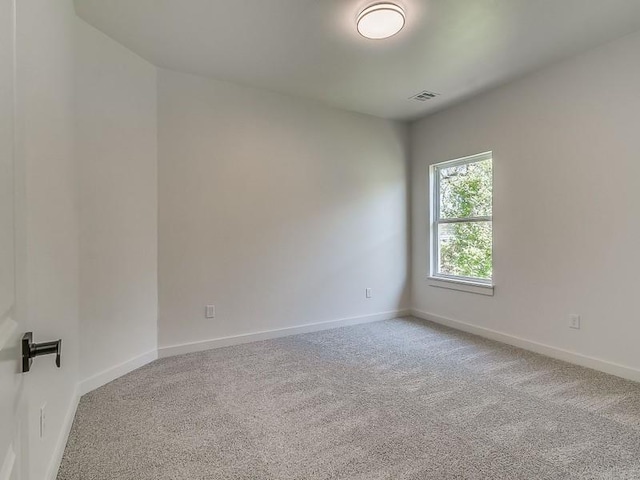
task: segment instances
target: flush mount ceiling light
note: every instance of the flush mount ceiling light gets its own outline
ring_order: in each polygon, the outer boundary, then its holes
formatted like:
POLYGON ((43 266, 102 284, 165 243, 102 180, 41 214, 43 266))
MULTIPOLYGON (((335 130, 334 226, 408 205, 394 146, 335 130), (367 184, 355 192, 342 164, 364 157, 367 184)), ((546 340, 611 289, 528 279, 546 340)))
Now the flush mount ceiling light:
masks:
POLYGON ((357 28, 359 33, 363 36, 370 39, 382 39, 390 37, 398 33, 404 27, 405 21, 405 11, 400 7, 392 3, 378 3, 365 8, 359 15, 357 19, 357 28))

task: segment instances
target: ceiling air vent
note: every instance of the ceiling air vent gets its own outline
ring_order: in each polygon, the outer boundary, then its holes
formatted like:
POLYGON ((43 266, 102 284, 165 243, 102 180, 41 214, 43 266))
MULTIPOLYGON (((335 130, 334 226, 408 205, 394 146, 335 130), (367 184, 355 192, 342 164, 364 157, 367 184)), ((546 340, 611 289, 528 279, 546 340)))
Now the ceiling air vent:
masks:
POLYGON ((430 100, 434 98, 440 94, 428 91, 423 91, 409 98, 412 100, 416 100, 422 102, 430 100))

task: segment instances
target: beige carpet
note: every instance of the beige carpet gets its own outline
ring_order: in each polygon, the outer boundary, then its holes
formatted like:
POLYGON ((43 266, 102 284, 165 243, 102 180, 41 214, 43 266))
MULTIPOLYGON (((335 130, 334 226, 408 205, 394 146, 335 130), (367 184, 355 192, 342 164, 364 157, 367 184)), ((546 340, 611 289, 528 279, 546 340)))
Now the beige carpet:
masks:
POLYGON ((555 479, 640 479, 640 385, 413 319, 398 319, 226 348, 157 361, 82 397, 59 474, 58 480, 299 479, 555 479))

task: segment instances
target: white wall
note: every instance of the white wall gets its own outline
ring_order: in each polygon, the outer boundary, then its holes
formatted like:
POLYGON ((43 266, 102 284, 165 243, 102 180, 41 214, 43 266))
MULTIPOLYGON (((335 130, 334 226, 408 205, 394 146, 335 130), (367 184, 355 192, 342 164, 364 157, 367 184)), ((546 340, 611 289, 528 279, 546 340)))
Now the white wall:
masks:
MULTIPOLYGON (((157 159, 156 68, 81 20, 76 18, 77 53, 76 62, 76 155, 79 167, 80 203, 80 296, 81 380, 87 380, 122 363, 157 350, 157 159)), ((97 385, 113 378, 107 374, 97 385)))
POLYGON ((62 369, 56 368, 52 357, 38 359, 28 377, 30 452, 29 462, 31 478, 39 480, 56 468, 54 453, 65 433, 65 420, 74 405, 78 368, 78 228, 77 169, 73 154, 74 132, 73 97, 73 32, 74 12, 71 0, 29 0, 17 2, 18 136, 16 153, 19 157, 18 209, 25 214, 19 218, 18 246, 19 262, 26 264, 25 275, 18 279, 18 314, 26 320, 37 342, 63 338, 62 369), (47 406, 47 424, 44 439, 39 439, 39 408, 45 402, 47 406))
POLYGON ((159 347, 395 310, 407 306, 407 204, 405 130, 400 124, 333 109, 302 100, 161 69, 159 73, 159 347), (210 302, 217 306, 216 319, 204 319, 204 306, 210 302), (365 300, 366 287, 373 288, 374 298, 365 300))
POLYGON ((640 255, 640 224, 638 220, 640 161, 639 113, 640 109, 640 35, 631 36, 552 67, 420 121, 412 126, 413 284, 413 306, 420 310, 634 368, 640 369, 640 324, 636 303, 640 255), (425 282, 428 271, 428 165, 434 163, 489 150, 494 150, 494 207, 495 297, 489 297, 431 287, 425 282), (582 330, 569 330, 567 318, 570 313, 582 314, 582 330))

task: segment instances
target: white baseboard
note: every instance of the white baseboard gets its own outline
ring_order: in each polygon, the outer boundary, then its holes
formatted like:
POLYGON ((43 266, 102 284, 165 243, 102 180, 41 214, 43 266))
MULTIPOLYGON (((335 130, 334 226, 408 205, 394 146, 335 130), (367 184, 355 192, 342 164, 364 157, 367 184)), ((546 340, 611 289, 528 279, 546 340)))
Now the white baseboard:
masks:
POLYGON ((57 441, 47 473, 47 480, 55 480, 57 476, 76 413, 81 396, 99 387, 157 359, 157 350, 153 350, 137 357, 108 369, 83 381, 78 383, 75 390, 64 420, 62 428, 57 441))
POLYGON ((416 317, 486 338, 507 344, 567 362, 600 371, 640 383, 640 370, 611 362, 543 344, 475 325, 418 310, 412 309, 411 314, 416 317))
POLYGON ((52 457, 48 469, 46 479, 49 480, 56 480, 57 476, 62 460, 69 436, 73 423, 80 398, 79 384, 75 389, 68 409, 63 422, 62 428, 58 437, 52 457))
POLYGON ((158 350, 152 350, 101 372, 91 377, 80 382, 80 396, 84 395, 120 377, 157 359, 158 357, 158 350))
POLYGON ((167 346, 159 348, 159 357, 162 358, 230 346, 306 333, 342 327, 391 319, 407 315, 411 312, 408 310, 398 310, 381 313, 333 320, 258 332, 218 338, 182 344, 167 346))

